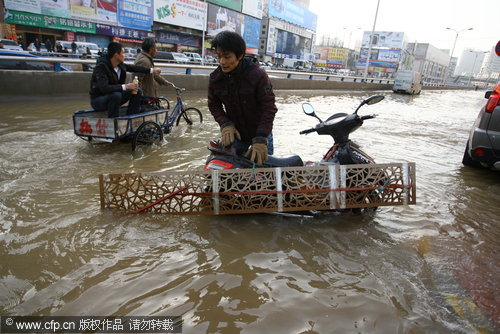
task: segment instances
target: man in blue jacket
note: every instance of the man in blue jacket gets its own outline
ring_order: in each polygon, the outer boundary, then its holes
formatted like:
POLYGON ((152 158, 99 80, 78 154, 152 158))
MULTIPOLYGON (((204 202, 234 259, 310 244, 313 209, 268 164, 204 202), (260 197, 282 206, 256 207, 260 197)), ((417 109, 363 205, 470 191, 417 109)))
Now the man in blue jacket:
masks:
POLYGON ((123 46, 119 43, 113 42, 108 45, 107 54, 98 59, 97 64, 92 74, 90 91, 91 105, 94 110, 108 110, 108 117, 115 117, 119 116, 119 107, 128 101, 127 115, 138 113, 141 99, 142 93, 137 84, 132 82, 125 84, 126 76, 126 72, 153 73, 160 74, 161 70, 157 69, 140 66, 129 65, 124 63, 125 56, 123 46))

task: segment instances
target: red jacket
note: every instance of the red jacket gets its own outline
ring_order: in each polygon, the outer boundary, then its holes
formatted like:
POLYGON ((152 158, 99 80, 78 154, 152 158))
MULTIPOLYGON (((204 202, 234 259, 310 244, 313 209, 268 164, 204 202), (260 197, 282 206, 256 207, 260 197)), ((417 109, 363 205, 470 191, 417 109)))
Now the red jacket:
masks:
POLYGON ((244 58, 236 69, 229 73, 222 72, 220 66, 210 74, 210 78, 208 92, 208 107, 216 122, 221 126, 228 122, 232 122, 240 133, 242 141, 249 142, 256 136, 266 137, 271 133, 274 119, 277 109, 275 102, 275 98, 270 80, 265 70, 261 69, 258 63, 249 58, 244 58))

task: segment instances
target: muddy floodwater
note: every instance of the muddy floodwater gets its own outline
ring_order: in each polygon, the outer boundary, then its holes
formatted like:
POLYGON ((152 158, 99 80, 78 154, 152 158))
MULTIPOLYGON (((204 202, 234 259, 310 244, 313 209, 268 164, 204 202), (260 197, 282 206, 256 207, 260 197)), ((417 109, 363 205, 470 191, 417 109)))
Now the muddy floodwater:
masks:
MULTIPOLYGON (((206 122, 189 128, 185 125, 174 128, 161 145, 132 152, 130 144, 120 142, 91 145, 74 135, 71 116, 75 110, 89 108, 88 97, 31 98, 26 101, 2 98, 0 116, 0 315, 143 315, 182 316, 184 333, 498 333, 500 322, 499 280, 500 274, 500 173, 463 167, 461 162, 469 131, 485 99, 483 91, 423 91, 419 97, 401 96, 385 90, 386 99, 375 105, 363 107, 359 114, 376 113, 378 117, 367 121, 350 137, 378 162, 416 162, 417 205, 379 208, 376 212, 362 215, 346 213, 316 219, 283 217, 265 214, 229 216, 183 216, 146 214, 134 215, 100 210, 98 175, 104 173, 159 171, 178 171, 201 168, 208 153, 206 144, 220 133, 206 106, 204 92, 185 94, 187 103, 202 110, 206 122)), ((311 102, 322 119, 336 112, 352 112, 361 100, 374 92, 300 92, 277 92, 278 113, 274 126, 275 154, 280 155, 298 154, 305 160, 319 160, 331 144, 331 138, 315 134, 299 135, 299 131, 316 125, 315 119, 302 114, 301 102, 311 102)))

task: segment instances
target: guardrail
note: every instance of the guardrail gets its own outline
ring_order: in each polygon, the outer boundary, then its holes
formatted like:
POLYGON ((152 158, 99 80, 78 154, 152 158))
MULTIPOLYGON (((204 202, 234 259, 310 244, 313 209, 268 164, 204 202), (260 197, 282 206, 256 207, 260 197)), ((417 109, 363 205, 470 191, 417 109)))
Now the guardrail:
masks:
MULTIPOLYGON (((281 75, 289 79, 293 77, 303 79, 313 80, 315 78, 324 78, 324 80, 331 80, 351 82, 380 83, 381 84, 393 84, 394 80, 390 79, 372 78, 365 78, 353 76, 344 76, 325 73, 283 70, 279 69, 266 69, 266 72, 270 74, 281 75)), ((0 56, 0 60, 15 61, 41 62, 54 64, 54 71, 61 71, 61 64, 80 64, 95 65, 96 61, 95 59, 89 59, 71 58, 71 53, 68 57, 64 56, 60 57, 29 57, 7 56, 0 56)), ((163 68, 184 69, 184 72, 187 76, 193 74, 193 70, 213 70, 217 67, 213 65, 181 64, 166 63, 155 59, 155 67, 163 68)), ((133 64, 133 61, 126 61, 127 64, 133 64)))
MULTIPOLYGON (((297 71, 292 71, 285 69, 266 69, 267 74, 289 79, 307 79, 311 80, 315 79, 329 81, 379 84, 394 85, 394 79, 368 77, 366 78, 356 76, 345 76, 328 73, 297 71)), ((30 57, 8 56, 0 56, 0 61, 18 61, 37 62, 52 63, 54 71, 57 72, 62 71, 61 64, 67 64, 96 65, 96 58, 91 59, 73 58, 74 54, 63 54, 63 56, 57 57, 30 57)), ((189 75, 193 74, 193 70, 200 70, 213 71, 216 67, 216 65, 183 64, 173 63, 169 63, 155 58, 155 67, 161 68, 182 69, 185 75, 189 75)), ((452 88, 468 89, 474 86, 466 86, 454 83, 449 83, 445 84, 439 83, 424 83, 424 87, 435 88, 454 89, 452 88)), ((133 64, 133 61, 126 61, 127 64, 133 64)), ((195 73, 197 74, 208 75, 208 73, 195 73)), ((173 72, 173 74, 183 74, 180 72, 173 72)))

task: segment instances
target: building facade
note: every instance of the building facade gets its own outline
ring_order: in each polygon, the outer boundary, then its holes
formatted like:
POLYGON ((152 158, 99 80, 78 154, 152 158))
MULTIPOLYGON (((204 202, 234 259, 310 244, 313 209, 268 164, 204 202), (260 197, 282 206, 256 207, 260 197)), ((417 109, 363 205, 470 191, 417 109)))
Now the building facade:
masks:
POLYGON ((422 78, 424 82, 433 83, 440 83, 444 81, 447 75, 447 70, 450 63, 450 57, 447 52, 437 48, 428 43, 409 43, 407 49, 412 51, 414 57, 413 66, 413 70, 421 73, 422 78))
POLYGON ((138 48, 145 37, 156 37, 160 50, 182 52, 186 51, 202 53, 209 52, 211 38, 220 31, 228 30, 240 33, 248 45, 247 53, 257 54, 259 49, 260 28, 263 11, 261 0, 110 0, 103 1, 93 0, 0 0, 5 7, 2 25, 2 32, 9 32, 9 36, 26 46, 38 39, 43 42, 49 40, 53 46, 57 40, 93 42, 103 49, 112 41, 120 42, 125 46, 138 48))
POLYGON ((261 25, 260 42, 258 54, 261 60, 268 61, 278 64, 284 64, 288 62, 284 59, 293 59, 302 66, 306 63, 310 64, 314 59, 312 48, 314 44, 317 21, 317 15, 311 12, 306 8, 291 0, 271 1, 263 0, 263 17, 261 25))

